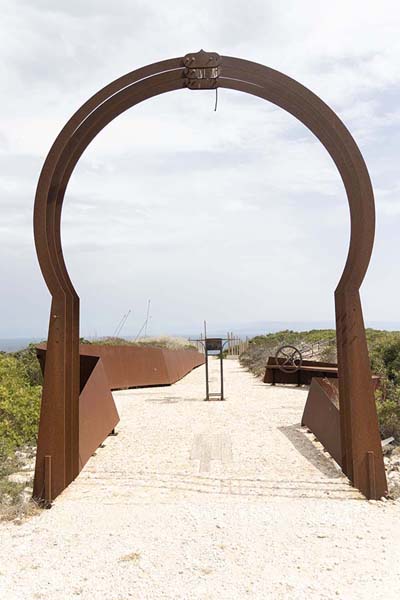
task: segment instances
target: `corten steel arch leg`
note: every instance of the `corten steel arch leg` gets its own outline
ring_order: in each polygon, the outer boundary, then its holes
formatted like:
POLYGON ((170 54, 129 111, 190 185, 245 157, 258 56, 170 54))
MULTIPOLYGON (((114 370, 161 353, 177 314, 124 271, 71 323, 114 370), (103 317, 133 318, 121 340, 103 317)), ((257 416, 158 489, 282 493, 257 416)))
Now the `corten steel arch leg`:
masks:
POLYGON ((60 182, 57 170, 62 152, 78 127, 94 109, 117 91, 152 74, 182 65, 180 59, 172 59, 142 68, 119 79, 99 92, 79 109, 62 130, 49 153, 41 172, 36 195, 34 217, 35 241, 38 257, 42 272, 52 297, 48 341, 48 349, 45 370, 34 487, 34 497, 48 501, 54 498, 75 478, 79 471, 79 327, 79 299, 69 279, 62 254, 60 235, 60 221, 62 201, 58 202, 60 182), (45 488, 46 473, 45 466, 50 464, 52 468, 50 490, 45 488))
POLYGON ((78 474, 79 360, 79 299, 68 276, 62 253, 60 234, 61 207, 69 179, 78 160, 92 139, 114 118, 132 106, 155 95, 186 87, 194 89, 224 87, 252 94, 273 102, 298 118, 319 138, 334 160, 345 184, 351 212, 351 242, 346 266, 335 295, 336 302, 343 459, 344 470, 354 484, 368 497, 379 497, 386 493, 386 482, 373 393, 366 340, 358 291, 368 266, 374 238, 374 202, 369 178, 363 159, 352 137, 338 118, 318 97, 295 81, 272 69, 243 60, 204 53, 197 53, 151 65, 122 77, 103 89, 78 110, 59 135, 47 158, 39 181, 35 206, 35 239, 40 265, 53 299, 52 305, 35 478, 34 495, 49 500, 44 494, 45 473, 44 465, 49 463, 49 455, 52 465, 51 498, 61 492, 78 474))

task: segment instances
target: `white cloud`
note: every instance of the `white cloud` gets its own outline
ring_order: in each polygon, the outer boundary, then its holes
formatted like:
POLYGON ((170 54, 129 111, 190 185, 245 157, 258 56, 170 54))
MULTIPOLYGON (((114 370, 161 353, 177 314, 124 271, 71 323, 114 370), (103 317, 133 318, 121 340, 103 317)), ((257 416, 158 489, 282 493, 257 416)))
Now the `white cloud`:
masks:
MULTIPOLYGON (((217 113, 213 112, 214 93, 184 90, 150 100, 120 116, 94 140, 79 163, 68 188, 63 215, 63 237, 67 263, 83 303, 82 333, 110 332, 128 306, 136 310, 131 322, 132 330, 140 324, 149 296, 153 301, 153 327, 166 330, 171 327, 192 328, 205 317, 216 324, 260 320, 312 320, 333 318, 333 291, 346 259, 349 230, 348 211, 342 183, 332 161, 316 139, 290 115, 256 98, 220 89, 217 113)), ((203 48, 260 62, 283 71, 310 87, 336 110, 356 138, 367 161, 376 190, 378 224, 376 252, 364 290, 366 319, 398 319, 396 278, 393 274, 399 219, 397 148, 399 144, 399 113, 397 102, 400 84, 399 8, 397 2, 300 2, 212 2, 208 0, 170 3, 129 1, 3 0, 1 37, 0 186, 2 205, 0 275, 10 292, 0 303, 5 320, 0 327, 0 336, 44 333, 47 326, 48 301, 34 253, 31 222, 34 193, 41 165, 57 133, 76 108, 103 85, 126 72, 151 62, 203 48)))

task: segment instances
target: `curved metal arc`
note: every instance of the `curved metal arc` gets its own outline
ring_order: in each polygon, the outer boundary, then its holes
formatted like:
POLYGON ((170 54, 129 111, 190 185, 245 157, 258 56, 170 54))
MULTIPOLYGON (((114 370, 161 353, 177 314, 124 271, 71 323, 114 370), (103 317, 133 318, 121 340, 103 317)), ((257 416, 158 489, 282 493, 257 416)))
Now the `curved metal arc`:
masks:
MULTIPOLYGON (((113 102, 109 105, 103 104, 101 114, 96 113, 92 113, 93 117, 86 120, 79 130, 80 136, 79 143, 71 145, 73 147, 66 146, 65 152, 59 162, 60 172, 60 181, 56 188, 56 205, 58 209, 56 217, 57 221, 57 230, 60 230, 61 210, 67 186, 74 169, 80 158, 90 143, 105 126, 120 114, 130 108, 151 97, 177 89, 181 86, 182 79, 176 79, 161 81, 161 79, 154 82, 151 87, 147 82, 146 89, 139 88, 140 84, 130 89, 130 94, 125 97, 122 102, 116 103, 117 96, 113 96, 113 102)), ((60 268, 66 273, 67 271, 62 251, 60 237, 58 237, 58 250, 57 255, 60 268)), ((73 290, 73 285, 68 276, 68 282, 66 277, 65 283, 73 290)), ((156 75, 154 79, 161 76, 156 75)))
MULTIPOLYGON (((269 100, 278 104, 298 118, 321 140, 321 122, 318 120, 324 117, 321 113, 316 117, 317 127, 317 132, 310 120, 310 115, 305 117, 298 114, 297 111, 289 110, 283 101, 277 102, 277 98, 271 98, 270 87, 266 90, 262 85, 265 81, 265 74, 271 74, 286 85, 288 81, 299 90, 312 98, 317 104, 317 108, 321 106, 329 113, 330 118, 334 117, 339 125, 341 126, 351 140, 355 148, 359 150, 345 127, 328 106, 323 103, 318 97, 298 83, 284 75, 267 67, 246 61, 223 57, 228 61, 228 65, 224 65, 224 69, 223 76, 220 81, 220 87, 226 87, 232 89, 237 89, 269 100), (247 71, 243 70, 243 64, 249 64, 256 72, 256 78, 252 72, 250 78, 247 71), (235 73, 230 73, 229 62, 235 64, 235 73), (226 75, 236 75, 236 78, 226 79, 226 75), (236 65, 240 65, 239 70, 236 65)), ((102 98, 100 104, 97 109, 91 109, 79 126, 75 129, 73 134, 66 144, 73 142, 76 135, 80 136, 83 127, 85 127, 86 122, 91 120, 99 111, 103 112, 104 108, 115 102, 124 92, 128 97, 131 91, 128 86, 125 78, 120 78, 124 80, 124 87, 118 92, 114 92, 112 96, 106 99, 102 98)), ((356 224, 353 228, 348 258, 341 280, 342 284, 347 280, 352 280, 354 262, 353 257, 357 249, 354 249, 354 239, 359 240, 361 236, 359 231, 354 232, 354 228, 357 228, 357 223, 364 224, 364 219, 360 218, 356 219, 352 219, 352 225, 355 221, 356 224)), ((346 174, 343 169, 343 165, 339 163, 337 149, 333 153, 325 138, 321 141, 335 162, 346 186, 346 174)), ((369 256, 372 250, 373 238, 373 233, 369 241, 369 252, 363 252, 364 256, 368 255, 368 263, 366 259, 364 267, 356 282, 356 287, 360 285, 369 261, 369 256)), ((145 82, 147 86, 154 75, 147 74, 147 78, 138 80, 145 82)), ((304 98, 297 97, 299 108, 304 108, 304 98)), ((61 244, 59 245, 57 255, 62 258, 61 244)), ((343 160, 345 165, 348 165, 349 156, 345 156, 343 160)), ((277 87, 277 92, 281 100, 282 95, 281 91, 277 87)), ((67 284, 73 290, 72 284, 68 278, 67 284)), ((61 190, 66 184, 65 179, 61 185, 61 190)), ((350 207, 352 206, 351 198, 348 191, 350 207)), ((181 74, 182 67, 175 69, 181 74)), ((70 151, 70 149, 66 146, 63 151, 70 151)), ((104 127, 109 121, 106 120, 102 127, 104 127)), ((67 270, 63 267, 64 277, 67 270)), ((315 105, 312 108, 315 114, 316 109, 315 105)), ((62 191, 62 198, 65 192, 65 187, 62 191)), ((59 212, 58 219, 60 218, 62 212, 59 212)), ((291 104, 293 108, 293 100, 291 97, 291 104)), ((102 129, 100 127, 95 134, 102 129)), ((341 288, 340 282, 338 288, 341 288)), ((59 201, 57 198, 57 205, 59 201)))
MULTIPOLYGON (((57 247, 56 252, 50 252, 47 248, 47 257, 44 253, 40 258, 50 262, 51 258, 48 254, 56 255, 56 261, 52 261, 52 268, 58 275, 57 279, 51 278, 47 281, 49 289, 55 291, 61 287, 68 288, 74 293, 74 289, 67 273, 61 247, 60 230, 61 208, 67 184, 75 166, 84 150, 90 142, 104 126, 119 114, 131 106, 152 96, 170 91, 171 87, 171 79, 174 83, 172 89, 177 89, 182 86, 182 79, 173 74, 177 71, 169 71, 165 74, 155 75, 152 86, 148 81, 141 81, 135 86, 125 87, 121 92, 126 103, 122 106, 117 101, 121 98, 116 93, 108 102, 103 102, 97 111, 92 111, 72 137, 70 137, 58 159, 53 166, 53 180, 50 192, 51 198, 47 215, 47 221, 54 229, 56 239, 51 240, 57 247), (89 136, 81 140, 79 135, 86 131, 100 117, 106 115, 99 127, 89 131, 89 136), (110 110, 106 109, 114 110, 110 117, 110 110), (118 109, 113 109, 115 104, 118 109), (67 177, 64 176, 67 170, 67 177)), ((44 264, 44 270, 48 275, 48 264, 44 264)))
MULTIPOLYGON (((344 125, 331 109, 314 94, 293 80, 273 70, 258 65, 256 82, 261 83, 262 79, 260 73, 264 68, 266 73, 272 73, 276 81, 274 86, 249 89, 249 82, 230 77, 237 71, 225 66, 219 86, 249 93, 272 102, 283 108, 301 121, 322 143, 334 161, 339 171, 346 190, 351 214, 351 237, 348 255, 342 276, 337 287, 338 292, 347 285, 359 290, 371 257, 374 239, 375 212, 372 187, 365 163, 356 143, 344 125), (292 90, 288 91, 288 81, 292 90), (355 183, 355 173, 357 177, 357 187, 355 183), (280 79, 282 88, 278 86, 280 79), (335 138, 331 137, 334 132, 335 138)), ((246 74, 243 70, 242 78, 246 74)))
POLYGON ((47 219, 48 197, 56 163, 62 150, 81 123, 100 105, 108 98, 134 82, 144 79, 159 72, 181 68, 181 58, 173 58, 142 67, 115 80, 96 93, 75 112, 58 135, 47 156, 40 175, 35 199, 34 214, 34 224, 35 244, 40 266, 47 285, 51 289, 53 283, 59 285, 48 247, 48 228, 47 219))

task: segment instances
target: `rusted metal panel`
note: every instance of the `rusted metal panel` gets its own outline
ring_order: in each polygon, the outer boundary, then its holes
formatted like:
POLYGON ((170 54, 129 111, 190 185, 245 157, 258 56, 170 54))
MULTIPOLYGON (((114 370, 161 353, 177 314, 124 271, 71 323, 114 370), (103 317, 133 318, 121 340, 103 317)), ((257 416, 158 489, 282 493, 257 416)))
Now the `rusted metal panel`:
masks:
POLYGON ((341 466, 342 456, 340 426, 339 395, 337 380, 332 379, 328 380, 318 377, 314 377, 311 384, 303 414, 301 424, 308 427, 329 453, 339 466, 341 466))
POLYGON ((291 372, 279 370, 278 361, 274 356, 268 357, 265 374, 263 379, 264 383, 281 384, 310 385, 313 378, 316 377, 322 377, 337 378, 338 374, 338 367, 336 363, 323 362, 307 360, 303 360, 300 368, 296 371, 291 372))
MULTIPOLYGON (((116 426, 120 420, 108 382, 101 358, 97 358, 96 363, 80 395, 79 410, 79 466, 81 470, 91 456, 116 426)), ((84 361, 93 358, 84 356, 84 361)))
MULTIPOLYGON (((89 344, 80 344, 80 391, 82 391, 100 357, 108 380, 109 389, 113 390, 156 385, 168 385, 174 383, 186 375, 193 369, 204 364, 204 355, 195 350, 183 349, 176 350, 152 347, 123 345, 89 344)), ((39 344, 37 348, 37 355, 43 371, 46 357, 46 344, 39 344)))
POLYGON ((211 53, 200 50, 199 52, 187 54, 183 59, 183 62, 186 68, 184 70, 184 77, 185 85, 190 89, 214 89, 218 87, 218 79, 221 74, 221 57, 216 53, 211 53))
POLYGON ((101 358, 108 381, 110 389, 114 390, 132 387, 140 387, 154 385, 166 385, 174 383, 180 379, 193 369, 204 363, 204 356, 195 350, 180 349, 176 350, 152 347, 122 345, 116 346, 112 345, 92 344, 80 344, 80 354, 87 356, 97 356, 101 358))
MULTIPOLYGON (((362 156, 352 136, 334 112, 319 98, 298 82, 277 71, 256 63, 232 57, 221 56, 218 66, 210 63, 210 68, 220 67, 210 78, 197 76, 190 80, 201 88, 203 84, 244 92, 271 102, 287 111, 302 122, 322 143, 334 161, 342 178, 350 207, 351 227, 350 246, 344 270, 335 292, 335 298, 342 437, 342 468, 354 485, 368 497, 371 492, 371 467, 374 471, 374 493, 377 498, 387 494, 387 488, 359 290, 368 267, 373 247, 375 224, 374 197, 369 175, 362 156), (375 460, 368 465, 367 452, 373 452, 375 460)), ((61 213, 64 196, 71 176, 80 157, 95 136, 118 115, 140 102, 163 93, 188 87, 185 70, 189 67, 181 57, 143 67, 116 80, 98 92, 79 109, 67 123, 55 141, 43 166, 36 193, 34 216, 35 241, 40 267, 52 297, 48 342, 48 357, 45 370, 35 481, 35 491, 42 490, 44 482, 44 456, 52 456, 52 493, 54 497, 72 481, 79 469, 79 298, 68 275, 63 256, 61 240, 61 213)), ((203 56, 195 69, 204 69, 203 56)))

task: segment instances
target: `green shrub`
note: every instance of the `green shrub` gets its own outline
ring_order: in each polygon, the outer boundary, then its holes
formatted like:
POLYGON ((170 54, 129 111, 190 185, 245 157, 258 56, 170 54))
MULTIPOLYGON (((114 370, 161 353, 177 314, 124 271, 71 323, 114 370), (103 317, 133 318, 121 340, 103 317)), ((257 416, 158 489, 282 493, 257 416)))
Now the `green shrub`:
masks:
POLYGON ((41 385, 30 385, 30 377, 23 363, 19 362, 14 356, 2 355, 0 359, 0 455, 7 455, 17 448, 29 444, 36 443, 40 407, 41 385))
POLYGON ((16 352, 15 352, 10 355, 17 359, 20 365, 24 370, 30 385, 43 385, 43 378, 39 362, 37 358, 36 351, 36 345, 31 343, 28 347, 16 352))
POLYGON ((400 440, 400 403, 398 399, 388 399, 384 401, 377 399, 377 410, 380 430, 382 438, 386 438, 393 436, 398 443, 400 440))

